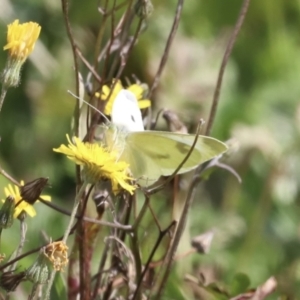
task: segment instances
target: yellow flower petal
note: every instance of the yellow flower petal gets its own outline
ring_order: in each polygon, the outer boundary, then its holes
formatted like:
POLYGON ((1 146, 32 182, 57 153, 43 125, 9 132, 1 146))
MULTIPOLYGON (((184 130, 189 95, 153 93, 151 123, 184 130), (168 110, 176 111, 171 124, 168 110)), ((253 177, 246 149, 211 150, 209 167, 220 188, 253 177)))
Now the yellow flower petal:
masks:
POLYGON ((132 92, 136 97, 138 100, 142 99, 143 93, 144 93, 144 89, 139 85, 138 84, 135 84, 131 85, 126 89, 132 92))
MULTIPOLYGON (((113 103, 119 92, 123 89, 124 89, 120 80, 118 80, 114 87, 114 89, 111 93, 111 88, 110 88, 106 85, 105 84, 102 88, 102 93, 98 92, 94 95, 104 101, 107 101, 105 106, 104 113, 107 115, 111 115, 113 103), (109 95, 110 95, 109 99, 107 99, 109 95)), ((139 104, 140 109, 143 109, 151 106, 151 101, 147 99, 141 99, 143 98, 143 94, 145 90, 142 86, 143 85, 136 84, 132 84, 126 89, 133 93, 137 99, 139 104)), ((115 81, 113 79, 112 87, 115 81)))
POLYGON ((141 100, 137 102, 139 103, 138 104, 140 109, 144 109, 150 107, 151 105, 151 101, 149 100, 141 100))
POLYGON ((45 195, 41 195, 40 198, 45 201, 49 201, 50 203, 51 199, 51 196, 45 195))

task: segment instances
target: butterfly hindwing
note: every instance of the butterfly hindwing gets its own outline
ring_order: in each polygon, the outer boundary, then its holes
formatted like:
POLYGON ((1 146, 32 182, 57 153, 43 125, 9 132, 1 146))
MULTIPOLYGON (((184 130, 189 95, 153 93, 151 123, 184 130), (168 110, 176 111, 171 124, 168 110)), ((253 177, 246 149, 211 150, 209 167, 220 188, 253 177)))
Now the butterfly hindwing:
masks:
MULTIPOLYGON (((168 176, 172 174, 189 152, 195 140, 195 135, 183 134, 155 131, 145 131, 141 132, 131 132, 126 136, 125 141, 126 145, 122 157, 129 162, 134 178, 148 178, 150 182, 156 181, 161 175, 168 176)), ((226 145, 212 138, 204 136, 199 136, 195 147, 188 159, 178 173, 179 174, 187 172, 195 168, 200 164, 227 150, 226 145)))

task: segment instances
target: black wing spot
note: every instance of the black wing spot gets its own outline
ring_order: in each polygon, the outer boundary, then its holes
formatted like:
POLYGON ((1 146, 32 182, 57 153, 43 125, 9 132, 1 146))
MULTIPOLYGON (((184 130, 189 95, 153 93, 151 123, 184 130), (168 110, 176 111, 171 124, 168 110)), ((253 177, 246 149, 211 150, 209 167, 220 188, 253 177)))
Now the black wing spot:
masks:
POLYGON ((176 144, 176 148, 178 149, 181 154, 185 155, 190 151, 191 147, 191 146, 188 145, 181 142, 177 142, 176 144))
POLYGON ((131 115, 131 119, 135 124, 135 120, 133 115, 131 115))

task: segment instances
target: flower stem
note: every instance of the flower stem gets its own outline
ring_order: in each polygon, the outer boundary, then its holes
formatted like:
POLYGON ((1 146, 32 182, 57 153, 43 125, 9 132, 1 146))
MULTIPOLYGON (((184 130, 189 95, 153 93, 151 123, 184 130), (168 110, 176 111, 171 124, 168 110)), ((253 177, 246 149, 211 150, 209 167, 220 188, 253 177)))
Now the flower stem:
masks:
POLYGON ((0 111, 1 111, 3 104, 7 91, 7 88, 6 90, 3 86, 2 88, 0 98, 0 111))
POLYGON ((83 183, 75 198, 74 204, 70 218, 68 226, 65 232, 63 237, 62 242, 66 243, 66 241, 69 235, 74 221, 76 216, 79 204, 81 200, 82 195, 84 192, 87 185, 86 181, 85 183, 84 181, 83 183))
MULTIPOLYGON (((21 254, 24 247, 24 246, 26 239, 27 225, 25 221, 26 215, 25 211, 20 214, 20 229, 21 235, 20 240, 16 253, 15 252, 12 258, 17 257, 21 254)), ((16 268, 17 262, 14 263, 14 264, 10 266, 9 271, 14 271, 16 268)))

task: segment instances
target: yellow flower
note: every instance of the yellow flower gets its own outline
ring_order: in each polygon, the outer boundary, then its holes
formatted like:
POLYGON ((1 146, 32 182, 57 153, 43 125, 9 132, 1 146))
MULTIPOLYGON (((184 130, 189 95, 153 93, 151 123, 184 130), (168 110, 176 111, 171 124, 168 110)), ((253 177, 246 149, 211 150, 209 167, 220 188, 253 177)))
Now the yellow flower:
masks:
POLYGON ((90 183, 95 183, 103 179, 110 179, 113 191, 116 195, 120 190, 120 186, 131 194, 132 194, 136 187, 127 182, 133 179, 128 176, 129 164, 123 161, 118 161, 118 151, 109 151, 105 148, 97 144, 84 143, 78 138, 74 136, 74 143, 70 141, 68 134, 67 137, 69 144, 68 146, 62 145, 53 151, 65 154, 69 159, 74 161, 77 164, 83 166, 83 171, 86 177, 86 180, 90 183))
POLYGON ((33 51, 35 43, 39 36, 41 28, 38 23, 30 22, 19 24, 19 20, 15 20, 14 22, 8 25, 7 42, 3 49, 9 51, 10 56, 15 58, 24 62, 31 52, 33 51))
MULTIPOLYGON (((99 98, 104 101, 108 100, 105 107, 104 112, 107 115, 111 115, 113 103, 119 92, 123 89, 124 89, 120 80, 118 80, 115 84, 113 91, 111 92, 111 88, 105 84, 102 88, 102 92, 100 93, 95 93, 95 96, 99 98), (109 94, 110 96, 109 101, 108 98, 109 94)), ((145 90, 141 85, 137 84, 133 84, 126 88, 126 89, 132 92, 136 97, 138 101, 139 106, 140 110, 151 106, 151 101, 147 99, 143 99, 144 90, 145 90)), ((112 87, 113 85, 115 81, 113 81, 112 87)))
MULTIPOLYGON (((15 208, 14 214, 14 218, 17 218, 22 211, 25 211, 30 217, 34 217, 36 214, 36 212, 33 206, 25 201, 23 201, 27 199, 22 200, 22 199, 19 188, 17 185, 12 186, 11 184, 8 184, 8 186, 4 188, 4 192, 7 198, 10 194, 15 200, 15 204, 17 205, 15 208)), ((44 200, 47 201, 51 201, 51 197, 47 195, 43 195, 39 196, 44 200)), ((21 182, 21 186, 24 186, 24 182, 22 180, 21 182)), ((1 201, 4 202, 4 200, 1 201)))
MULTIPOLYGON (((20 76, 21 68, 23 64, 31 52, 33 51, 35 43, 40 33, 41 27, 37 23, 31 22, 19 24, 19 20, 15 20, 13 23, 8 25, 7 42, 3 49, 5 50, 9 50, 9 56, 4 70, 2 74, 2 88, 5 93, 8 88, 18 86, 20 80, 20 76)), ((4 99, 2 99, 0 105, 0 109, 1 107, 4 99)))

